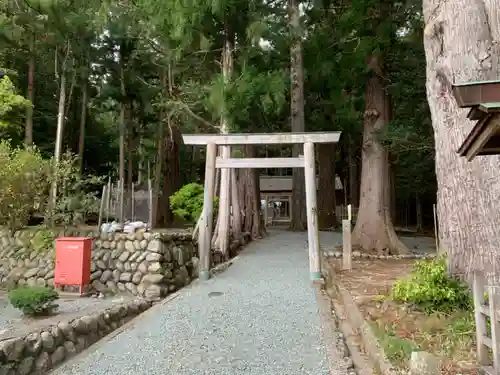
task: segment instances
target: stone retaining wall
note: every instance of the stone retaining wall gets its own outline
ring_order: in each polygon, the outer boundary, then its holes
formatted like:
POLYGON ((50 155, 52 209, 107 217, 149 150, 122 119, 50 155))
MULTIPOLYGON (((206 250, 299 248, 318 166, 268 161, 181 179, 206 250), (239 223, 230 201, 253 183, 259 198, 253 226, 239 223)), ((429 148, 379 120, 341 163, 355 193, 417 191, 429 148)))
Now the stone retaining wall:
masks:
MULTIPOLYGON (((104 233, 99 235, 91 231, 76 231, 67 230, 60 232, 45 229, 20 231, 12 235, 5 231, 0 231, 0 283, 11 287, 19 285, 41 285, 52 286, 54 281, 54 266, 55 262, 54 239, 61 236, 85 236, 94 237, 91 267, 91 286, 93 290, 103 293, 125 292, 155 300, 186 285, 197 276, 198 260, 195 247, 190 233, 162 233, 138 232, 129 234, 121 233, 104 233)), ((75 290, 69 287, 70 292, 75 290)))
POLYGON ((14 374, 18 375, 45 374, 52 368, 83 350, 130 320, 150 307, 152 303, 144 300, 136 300, 107 309, 102 312, 67 321, 60 322, 56 325, 49 326, 26 335, 0 340, 0 375, 9 375, 14 374))

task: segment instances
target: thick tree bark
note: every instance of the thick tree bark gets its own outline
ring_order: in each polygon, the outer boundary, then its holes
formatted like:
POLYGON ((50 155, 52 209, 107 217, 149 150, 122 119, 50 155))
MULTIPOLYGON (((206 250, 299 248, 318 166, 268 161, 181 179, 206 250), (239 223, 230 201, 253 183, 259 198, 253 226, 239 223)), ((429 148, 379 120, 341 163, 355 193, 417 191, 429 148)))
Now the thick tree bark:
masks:
POLYGON ((35 69, 36 65, 35 56, 35 38, 33 34, 30 37, 29 49, 28 72, 27 99, 31 104, 27 107, 26 112, 25 135, 25 145, 29 146, 33 144, 33 111, 34 101, 35 69))
MULTIPOLYGON (((291 132, 305 132, 304 107, 304 79, 302 49, 302 35, 300 22, 299 5, 299 0, 289 0, 288 9, 292 43, 290 51, 291 100, 291 132)), ((292 213, 290 229, 296 231, 302 231, 306 229, 307 222, 306 209, 304 172, 303 168, 297 168, 293 170, 292 191, 292 213)), ((294 145, 293 150, 293 156, 296 157, 304 151, 302 145, 294 145)))
POLYGON ((417 193, 415 202, 416 210, 416 231, 418 232, 422 232, 423 230, 423 223, 422 204, 419 193, 418 195, 417 193))
POLYGON ((318 225, 320 230, 328 230, 334 228, 337 224, 337 220, 335 211, 336 207, 335 170, 335 145, 329 144, 318 144, 318 162, 319 166, 318 177, 318 225))
POLYGON ((87 84, 87 80, 82 85, 82 95, 81 100, 80 119, 79 136, 78 149, 78 155, 79 169, 82 174, 84 165, 83 163, 85 144, 85 132, 87 113, 87 105, 88 97, 87 84))
POLYGON ((236 169, 231 169, 231 203, 232 201, 231 229, 232 237, 233 239, 241 242, 242 219, 241 214, 240 200, 238 196, 238 173, 236 169))
MULTIPOLYGON (((122 53, 120 53, 120 77, 121 99, 120 104, 119 131, 119 187, 121 184, 125 184, 125 143, 126 121, 126 109, 127 105, 126 100, 125 65, 124 61, 124 57, 122 53)), ((124 217, 123 206, 120 199, 118 218, 120 223, 123 223, 124 217)))
POLYGON ((370 63, 372 70, 372 76, 367 84, 365 95, 365 105, 362 156, 360 205, 352 238, 353 246, 359 246, 362 250, 393 254, 410 252, 397 237, 390 216, 391 194, 389 159, 387 151, 378 140, 377 132, 389 123, 391 112, 391 102, 383 81, 383 67, 381 62, 376 56, 372 56, 370 63))
MULTIPOLYGON (((249 232, 254 240, 255 239, 263 237, 266 233, 265 227, 262 218, 260 207, 260 183, 259 174, 257 169, 241 169, 239 182, 241 202, 241 206, 243 211, 242 225, 245 232, 249 232)), ((245 157, 252 158, 257 156, 255 145, 245 145, 245 157)))
MULTIPOLYGON (((354 207, 358 207, 359 203, 359 187, 358 168, 358 164, 356 154, 356 150, 355 143, 352 138, 354 138, 350 134, 348 142, 348 166, 349 184, 348 189, 349 193, 349 203, 354 207)), ((344 190, 348 187, 344 185, 344 190)))
POLYGON ((134 152, 133 141, 133 132, 131 128, 127 133, 126 147, 127 159, 127 172, 126 191, 127 203, 126 205, 128 209, 127 213, 129 220, 132 220, 132 206, 133 202, 132 195, 132 189, 134 170, 133 156, 134 152))
POLYGON ((181 186, 180 155, 180 146, 182 142, 180 132, 177 126, 173 122, 169 122, 168 131, 165 137, 165 169, 163 173, 163 185, 162 198, 160 201, 162 209, 162 220, 164 225, 168 226, 173 223, 174 217, 171 209, 170 208, 169 199, 181 186))
MULTIPOLYGON (((174 119, 167 115, 166 109, 163 115, 164 122, 158 126, 157 157, 155 168, 155 173, 154 194, 155 200, 153 213, 155 218, 155 223, 158 225, 170 226, 174 220, 174 216, 170 208, 169 199, 181 186, 180 155, 181 136, 180 131, 174 119)), ((172 96, 174 88, 174 77, 171 66, 162 73, 162 81, 164 88, 165 96, 172 96)))
MULTIPOLYGON (((238 206, 237 202, 233 202, 232 199, 238 197, 234 194, 231 194, 231 170, 226 168, 221 170, 220 175, 220 187, 219 206, 217 222, 212 241, 216 249, 220 251, 224 258, 228 258, 229 240, 229 235, 232 234, 240 237, 239 232, 242 228, 231 228, 231 207, 238 206)), ((222 73, 225 86, 229 83, 233 74, 234 66, 234 33, 229 20, 225 26, 225 37, 222 55, 222 73)), ((230 132, 229 116, 226 109, 222 108, 220 127, 221 133, 226 134, 230 132)), ((222 146, 220 149, 220 156, 225 159, 231 158, 231 151, 229 146, 222 146)))
POLYGON ((157 150, 154 173, 153 194, 153 218, 154 226, 157 227, 161 222, 162 213, 160 208, 161 186, 161 182, 163 178, 163 174, 165 158, 165 153, 164 124, 161 120, 158 125, 157 132, 157 150))
POLYGON ((498 281, 500 238, 498 231, 500 224, 500 176, 499 172, 500 158, 496 156, 480 156, 471 162, 459 157, 456 152, 474 124, 467 119, 467 109, 459 109, 450 89, 452 83, 498 79, 500 75, 500 0, 423 0, 423 7, 425 22, 424 40, 427 64, 427 93, 434 129, 436 152, 436 172, 438 185, 437 204, 439 222, 441 250, 448 252, 450 270, 455 273, 463 273, 469 276, 472 270, 479 269, 496 274, 493 281, 498 281))
MULTIPOLYGON (((161 222, 162 213, 160 207, 161 183, 163 176, 165 157, 165 141, 164 137, 165 129, 165 124, 164 122, 167 117, 166 109, 163 107, 161 120, 158 124, 157 131, 157 141, 156 146, 157 153, 155 162, 153 182, 153 218, 154 226, 157 227, 161 222)), ((161 75, 162 85, 164 90, 165 96, 168 95, 169 89, 169 68, 164 68, 161 75)), ((168 200, 165 204, 169 204, 168 200)))

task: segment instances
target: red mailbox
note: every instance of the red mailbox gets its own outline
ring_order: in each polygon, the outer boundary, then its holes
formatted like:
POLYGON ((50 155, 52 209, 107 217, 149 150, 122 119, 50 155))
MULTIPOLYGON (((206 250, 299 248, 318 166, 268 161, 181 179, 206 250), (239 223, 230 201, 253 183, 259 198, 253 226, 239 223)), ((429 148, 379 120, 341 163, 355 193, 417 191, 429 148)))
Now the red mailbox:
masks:
POLYGON ((93 238, 87 237, 61 237, 56 240, 56 253, 54 279, 54 287, 65 285, 70 285, 79 286, 80 295, 83 295, 84 286, 90 284, 90 277, 92 244, 93 238))

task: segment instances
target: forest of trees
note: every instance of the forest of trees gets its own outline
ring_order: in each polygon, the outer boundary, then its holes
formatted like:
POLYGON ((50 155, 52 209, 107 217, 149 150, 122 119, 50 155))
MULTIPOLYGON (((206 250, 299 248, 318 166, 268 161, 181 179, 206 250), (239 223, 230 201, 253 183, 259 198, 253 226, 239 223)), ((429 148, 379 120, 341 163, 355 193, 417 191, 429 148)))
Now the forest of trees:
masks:
MULTIPOLYGON (((4 75, 0 83, 0 137, 15 147, 35 145, 43 157, 59 160, 67 150, 76 155, 80 172, 123 180, 128 187, 151 174, 157 198, 156 226, 172 225, 173 217, 167 198, 188 182, 203 180, 204 150, 182 146, 181 133, 342 131, 340 144, 318 148, 320 186, 318 199, 320 228, 329 228, 336 225, 334 192, 335 173, 346 183, 347 202, 360 208, 352 240, 363 249, 396 252, 406 252, 393 227, 408 210, 411 223, 421 229, 433 226, 432 206, 437 200, 441 242, 446 251, 456 254, 454 268, 467 271, 472 255, 485 264, 494 262, 500 236, 493 235, 500 224, 500 210, 490 201, 495 187, 498 191, 498 158, 488 157, 467 164, 455 152, 470 126, 462 110, 458 109, 451 94, 451 82, 499 77, 498 46, 500 22, 493 14, 497 1, 387 0, 327 0, 320 2, 239 0, 195 1, 125 0, 0 0, 0 69, 4 75)), ((216 234, 229 225, 234 235, 247 230, 257 238, 264 230, 259 219, 258 171, 231 172, 222 170, 219 184, 220 200, 229 200, 244 213, 234 223, 217 223, 216 234)), ((292 230, 303 230, 306 224, 303 171, 294 171, 292 230)), ((251 156, 261 152, 260 148, 248 147, 234 152, 251 156)))

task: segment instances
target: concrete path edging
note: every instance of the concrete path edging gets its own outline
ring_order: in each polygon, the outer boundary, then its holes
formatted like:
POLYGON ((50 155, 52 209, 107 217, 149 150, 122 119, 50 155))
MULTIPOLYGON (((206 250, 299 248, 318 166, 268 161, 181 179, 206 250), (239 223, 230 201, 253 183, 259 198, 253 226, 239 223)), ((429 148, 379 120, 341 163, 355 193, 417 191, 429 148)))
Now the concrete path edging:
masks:
POLYGON ((348 341, 348 345, 357 369, 360 375, 368 375, 375 374, 374 370, 383 375, 401 375, 401 372, 391 363, 380 344, 373 331, 361 312, 348 289, 339 278, 335 276, 335 272, 327 260, 323 256, 323 267, 327 281, 327 286, 332 298, 335 311, 338 317, 343 317, 344 324, 339 325, 346 337, 352 337, 348 341), (353 336, 358 336, 361 340, 360 345, 356 345, 353 336))

